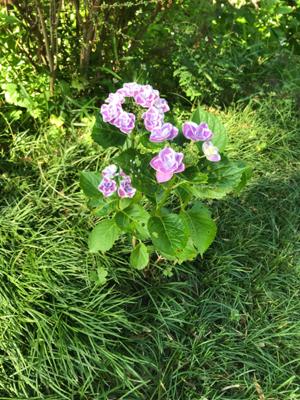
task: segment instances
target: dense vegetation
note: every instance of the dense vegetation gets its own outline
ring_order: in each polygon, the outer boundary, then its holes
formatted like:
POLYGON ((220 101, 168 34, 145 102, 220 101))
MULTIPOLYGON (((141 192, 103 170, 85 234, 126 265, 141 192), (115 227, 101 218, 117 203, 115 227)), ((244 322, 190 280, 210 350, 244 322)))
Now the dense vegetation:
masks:
POLYGON ((194 0, 129 1, 73 0, 2 1, 0 16, 0 84, 1 88, 0 131, 0 399, 53 399, 276 400, 300 400, 299 364, 300 344, 299 302, 300 158, 299 112, 300 96, 299 30, 300 16, 299 1, 274 0, 213 2, 194 0), (218 228, 217 238, 203 258, 174 267, 173 262, 162 260, 140 272, 129 267, 127 242, 119 243, 106 254, 90 254, 87 249, 87 236, 94 222, 79 186, 79 170, 100 170, 111 150, 102 151, 91 139, 91 130, 104 98, 124 82, 134 80, 151 84, 172 101, 174 113, 180 120, 199 102, 220 117, 229 132, 228 156, 245 160, 253 169, 252 179, 241 195, 210 202, 218 228))

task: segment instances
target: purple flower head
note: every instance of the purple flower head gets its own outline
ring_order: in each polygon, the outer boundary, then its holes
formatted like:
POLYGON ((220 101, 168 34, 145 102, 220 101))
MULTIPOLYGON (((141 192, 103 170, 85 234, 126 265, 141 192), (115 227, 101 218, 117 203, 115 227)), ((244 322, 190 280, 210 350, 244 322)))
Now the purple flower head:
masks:
POLYGON ((151 134, 149 140, 153 142, 162 142, 166 140, 171 140, 175 138, 178 134, 178 130, 176 127, 169 123, 165 123, 160 127, 154 128, 151 132, 151 134))
POLYGON ((154 102, 158 97, 159 99, 159 93, 158 91, 153 89, 151 85, 141 85, 139 90, 138 90, 134 96, 135 102, 143 107, 147 108, 151 107, 154 102))
POLYGON ((115 181, 108 178, 103 178, 98 187, 99 191, 106 197, 108 197, 112 195, 116 192, 117 188, 117 185, 115 181))
POLYGON ((185 166, 182 161, 184 156, 183 153, 179 153, 175 152, 171 147, 167 147, 161 150, 157 156, 153 158, 150 162, 151 167, 156 170, 156 178, 158 183, 166 182, 172 178, 174 173, 184 172, 185 166))
POLYGON ((213 134, 209 129, 207 124, 205 123, 200 123, 198 126, 196 123, 192 122, 185 122, 183 125, 183 133, 186 138, 195 141, 206 141, 212 138, 213 134))
POLYGON ((144 118, 144 123, 145 127, 148 131, 152 132, 153 129, 161 127, 163 123, 164 115, 160 111, 153 107, 150 107, 142 116, 143 120, 144 118))
POLYGON ((131 113, 128 113, 124 111, 122 113, 121 112, 115 120, 114 118, 113 124, 120 129, 122 133, 128 134, 133 130, 135 122, 135 115, 131 113))
POLYGON ((154 101, 153 106, 159 110, 159 111, 164 113, 169 111, 170 109, 170 108, 166 100, 161 98, 158 98, 154 101))
POLYGON ((131 198, 135 195, 136 191, 136 189, 132 187, 131 180, 131 178, 123 173, 122 177, 123 176, 124 177, 120 182, 118 193, 119 197, 124 198, 131 198))
POLYGON ((102 115, 104 122, 106 122, 113 123, 115 119, 119 117, 119 116, 122 112, 122 108, 121 108, 120 104, 114 103, 111 103, 107 104, 103 104, 101 107, 100 111, 102 115))
POLYGON ((115 177, 117 172, 118 167, 114 164, 112 164, 103 169, 102 174, 103 177, 106 178, 111 179, 115 177))
POLYGON ((202 148, 204 154, 207 159, 208 160, 212 162, 217 162, 221 160, 221 156, 220 155, 217 147, 213 145, 213 143, 209 141, 207 141, 203 143, 202 148))
POLYGON ((124 103, 125 99, 123 94, 117 92, 115 93, 110 93, 108 97, 105 101, 107 103, 120 104, 124 103))
POLYGON ((135 82, 131 82, 129 83, 125 83, 123 86, 123 88, 117 90, 117 94, 118 93, 126 97, 133 97, 138 93, 141 88, 141 85, 140 85, 135 82))

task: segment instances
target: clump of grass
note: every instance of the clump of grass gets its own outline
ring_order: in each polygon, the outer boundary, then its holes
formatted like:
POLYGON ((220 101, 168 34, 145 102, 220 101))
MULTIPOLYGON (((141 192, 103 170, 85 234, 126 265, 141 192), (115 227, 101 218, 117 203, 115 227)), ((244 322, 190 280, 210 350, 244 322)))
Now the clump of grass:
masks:
POLYGON ((58 399, 207 400, 258 400, 295 400, 300 398, 298 373, 299 359, 299 214, 299 125, 288 104, 273 110, 267 103, 255 108, 231 109, 221 115, 229 128, 231 143, 229 149, 230 154, 247 160, 255 168, 252 180, 243 195, 212 203, 219 228, 217 240, 202 260, 175 268, 173 277, 166 277, 161 272, 172 265, 163 262, 156 270, 140 273, 131 270, 124 255, 124 247, 118 245, 107 255, 89 255, 86 240, 93 221, 78 186, 78 172, 83 169, 98 170, 107 155, 89 141, 87 132, 74 111, 74 120, 66 131, 45 126, 35 133, 19 133, 11 149, 12 163, 25 158, 30 165, 29 174, 11 173, 5 175, 0 204, 0 303, 0 399, 58 399), (107 283, 103 285, 97 274, 108 270, 107 283))

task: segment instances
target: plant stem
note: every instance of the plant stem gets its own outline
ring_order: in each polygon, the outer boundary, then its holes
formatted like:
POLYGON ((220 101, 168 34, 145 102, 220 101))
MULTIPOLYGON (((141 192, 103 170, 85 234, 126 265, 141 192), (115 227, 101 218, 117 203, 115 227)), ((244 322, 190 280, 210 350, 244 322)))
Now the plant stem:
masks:
POLYGON ((169 196, 169 195, 173 188, 173 186, 170 181, 169 184, 165 190, 160 201, 158 203, 156 208, 157 212, 163 205, 169 196))
POLYGON ((132 243, 133 249, 136 245, 137 238, 134 236, 132 236, 132 243))

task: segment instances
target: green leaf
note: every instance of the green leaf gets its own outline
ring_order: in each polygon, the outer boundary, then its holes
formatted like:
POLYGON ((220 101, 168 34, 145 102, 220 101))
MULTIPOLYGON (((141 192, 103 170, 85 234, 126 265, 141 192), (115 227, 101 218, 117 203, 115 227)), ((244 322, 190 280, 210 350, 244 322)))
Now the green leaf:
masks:
POLYGON ((20 22, 20 20, 16 17, 12 15, 9 15, 3 12, 0 12, 0 25, 2 27, 1 25, 10 24, 19 24, 20 22))
POLYGON ((246 184, 251 175, 251 169, 246 163, 239 161, 230 161, 224 158, 220 163, 210 164, 208 168, 209 175, 209 179, 207 185, 199 186, 195 185, 193 189, 194 191, 195 197, 201 198, 214 199, 219 199, 225 197, 229 193, 234 191, 239 192, 246 184))
POLYGON ((150 218, 148 224, 148 228, 152 241, 154 245, 158 250, 166 255, 175 256, 179 256, 183 252, 188 240, 188 231, 186 225, 179 215, 175 214, 166 214, 161 216, 154 216, 150 218))
POLYGON ((86 196, 91 197, 104 197, 98 189, 98 185, 99 185, 101 180, 101 176, 100 173, 84 171, 80 173, 80 186, 86 196))
POLYGON ((194 187, 187 183, 183 183, 175 189, 175 192, 176 194, 179 198, 181 202, 181 203, 186 204, 192 199, 193 195, 193 194, 190 189, 194 187))
POLYGON ((120 198, 119 201, 119 208, 122 210, 130 206, 130 205, 133 201, 133 199, 131 198, 120 198))
POLYGON ((95 123, 92 130, 92 137, 95 142, 105 149, 111 147, 117 147, 121 146, 126 142, 127 136, 123 134, 115 127, 107 123, 103 122, 101 115, 97 114, 96 118, 95 123))
POLYGON ((132 267, 139 270, 143 269, 148 265, 149 261, 149 256, 147 248, 144 243, 139 243, 133 250, 130 256, 130 263, 132 267))
MULTIPOLYGON (((218 148, 221 152, 225 149, 227 142, 227 136, 226 129, 219 119, 213 114, 205 110, 198 106, 192 115, 191 120, 199 125, 202 121, 203 122, 207 123, 209 128, 214 134, 212 141, 218 148)), ((200 147, 202 147, 202 142, 198 142, 200 147)))
POLYGON ((184 249, 182 253, 179 254, 178 259, 179 264, 180 264, 185 261, 191 261, 196 258, 196 257, 198 254, 198 252, 195 247, 191 238, 189 238, 187 244, 184 249))
POLYGON ((164 256, 170 260, 176 261, 180 264, 181 264, 186 261, 191 261, 195 259, 198 254, 199 253, 195 247, 191 238, 189 238, 187 243, 183 251, 176 256, 171 256, 161 252, 161 255, 164 256))
POLYGON ((162 143, 152 142, 149 140, 149 133, 146 134, 141 136, 139 140, 139 144, 140 142, 145 148, 153 151, 154 152, 159 152, 165 145, 165 143, 163 141, 162 143))
POLYGON ((95 210, 93 210, 94 215, 99 217, 106 216, 107 216, 116 210, 118 205, 118 199, 114 199, 110 201, 109 200, 104 201, 100 204, 99 204, 95 210))
POLYGON ((282 5, 284 6, 279 6, 277 10, 278 14, 288 14, 293 12, 294 8, 290 6, 288 6, 282 5))
POLYGON ((211 217, 210 211, 200 203, 196 203, 190 210, 186 211, 181 211, 181 216, 185 220, 189 227, 191 237, 194 244, 201 255, 205 252, 213 241, 216 235, 217 228, 215 223, 211 217))
POLYGON ((110 249, 118 238, 120 234, 120 230, 113 219, 108 219, 100 222, 96 225, 90 234, 88 240, 88 244, 90 252, 96 252, 98 251, 105 252, 110 249))
POLYGON ((207 183, 208 179, 208 174, 206 173, 200 172, 198 167, 194 166, 186 168, 186 170, 180 174, 180 178, 188 181, 193 183, 200 184, 207 183))
POLYGON ((141 206, 137 204, 131 204, 130 206, 118 212, 115 217, 115 220, 120 229, 126 232, 133 233, 138 237, 143 240, 149 238, 149 233, 147 228, 147 224, 150 217, 149 213, 141 206))
POLYGON ((96 271, 91 271, 90 275, 89 273, 90 280, 95 282, 98 285, 104 285, 107 281, 106 276, 107 278, 108 272, 105 268, 101 267, 98 267, 96 271))
POLYGON ((106 203, 103 197, 92 197, 88 199, 87 205, 90 209, 94 209, 99 207, 103 207, 106 203))

